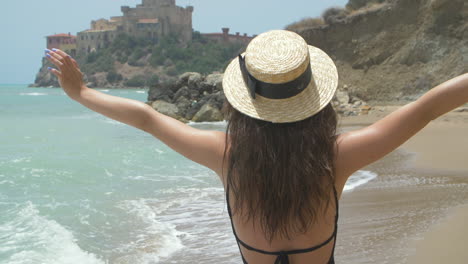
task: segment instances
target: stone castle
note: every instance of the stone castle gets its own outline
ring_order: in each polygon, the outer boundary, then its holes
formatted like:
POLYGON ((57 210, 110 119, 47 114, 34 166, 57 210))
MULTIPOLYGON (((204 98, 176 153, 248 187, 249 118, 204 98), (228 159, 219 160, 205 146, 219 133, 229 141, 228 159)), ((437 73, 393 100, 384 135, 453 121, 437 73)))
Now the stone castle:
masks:
MULTIPOLYGON (((70 34, 58 34, 47 37, 47 46, 49 49, 54 48, 58 48, 63 50, 70 54, 82 53, 86 54, 106 47, 122 32, 134 37, 141 37, 154 39, 172 34, 177 36, 182 43, 186 43, 192 41, 192 14, 194 10, 194 6, 181 7, 176 5, 175 0, 142 0, 142 4, 138 5, 134 8, 127 6, 122 6, 121 9, 123 16, 111 17, 109 20, 105 19, 101 19, 91 22, 91 28, 87 30, 79 32, 76 37, 70 34)), ((229 28, 223 28, 223 33, 201 34, 210 39, 221 42, 232 42, 237 41, 247 43, 253 38, 238 33, 235 35, 229 34, 229 28)))

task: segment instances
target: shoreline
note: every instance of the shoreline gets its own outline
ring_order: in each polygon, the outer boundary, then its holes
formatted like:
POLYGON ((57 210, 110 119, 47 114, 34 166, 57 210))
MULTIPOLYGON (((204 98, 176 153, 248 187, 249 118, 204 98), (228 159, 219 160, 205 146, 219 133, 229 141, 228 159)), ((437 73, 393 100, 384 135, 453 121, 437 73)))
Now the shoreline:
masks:
MULTIPOLYGON (((468 154, 468 113, 462 113, 453 111, 433 121, 425 128, 401 146, 400 150, 413 154, 407 165, 411 169, 421 172, 427 171, 429 175, 436 172, 444 172, 456 178, 460 177, 464 179, 468 178, 468 163, 466 158, 468 154)), ((413 264, 450 263, 456 264, 468 263, 468 252, 465 245, 468 240, 468 229, 465 224, 468 217, 468 190, 461 199, 459 204, 451 207, 424 230, 410 240, 409 247, 411 251, 405 263, 413 264)), ((399 106, 384 106, 375 108, 369 115, 341 118, 340 126, 356 127, 369 125, 379 120, 388 114, 399 108, 399 106)))

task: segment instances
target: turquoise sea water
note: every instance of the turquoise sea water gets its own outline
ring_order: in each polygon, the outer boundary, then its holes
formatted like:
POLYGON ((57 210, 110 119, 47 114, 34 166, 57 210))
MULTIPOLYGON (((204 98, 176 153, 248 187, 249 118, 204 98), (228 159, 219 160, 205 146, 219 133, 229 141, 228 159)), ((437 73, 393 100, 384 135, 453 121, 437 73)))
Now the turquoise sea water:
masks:
MULTIPOLYGON (((51 263, 57 264, 76 263, 86 264, 103 263, 194 263, 192 259, 197 259, 196 263, 239 263, 239 253, 231 232, 221 184, 213 172, 182 157, 151 136, 131 127, 124 125, 93 112, 68 98, 62 90, 57 88, 27 88, 23 85, 0 85, 0 264, 51 263)), ((145 101, 148 94, 143 90, 100 90, 113 95, 145 101)), ((361 171, 352 177, 347 185, 347 189, 364 184, 376 176, 372 172, 361 171)), ((193 125, 205 129, 225 129, 225 123, 193 125)))

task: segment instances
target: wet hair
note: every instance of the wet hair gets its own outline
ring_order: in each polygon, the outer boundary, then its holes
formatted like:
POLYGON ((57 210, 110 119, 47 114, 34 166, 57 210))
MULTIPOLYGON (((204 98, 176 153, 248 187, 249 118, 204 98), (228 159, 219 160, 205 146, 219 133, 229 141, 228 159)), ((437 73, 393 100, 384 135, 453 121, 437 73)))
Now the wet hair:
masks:
POLYGON ((325 213, 329 206, 334 182, 337 117, 331 103, 318 113, 304 120, 291 123, 273 123, 252 118, 241 113, 231 106, 226 100, 223 110, 227 121, 225 159, 227 166, 225 185, 234 198, 232 203, 233 213, 241 215, 246 221, 253 220, 259 224, 266 237, 270 242, 276 237, 290 238, 292 234, 306 232, 322 213, 325 213))

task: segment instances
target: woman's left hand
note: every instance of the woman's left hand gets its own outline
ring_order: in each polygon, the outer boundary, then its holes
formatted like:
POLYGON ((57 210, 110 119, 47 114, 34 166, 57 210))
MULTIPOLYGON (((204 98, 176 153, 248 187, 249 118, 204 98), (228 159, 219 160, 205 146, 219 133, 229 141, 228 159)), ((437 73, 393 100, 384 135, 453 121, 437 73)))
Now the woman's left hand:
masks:
POLYGON ((59 69, 49 68, 49 69, 59 80, 60 85, 66 93, 70 98, 75 98, 80 95, 81 90, 86 88, 83 81, 83 74, 80 70, 77 62, 66 53, 58 49, 54 49, 50 50, 46 50, 46 58, 59 69))

